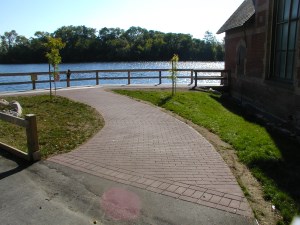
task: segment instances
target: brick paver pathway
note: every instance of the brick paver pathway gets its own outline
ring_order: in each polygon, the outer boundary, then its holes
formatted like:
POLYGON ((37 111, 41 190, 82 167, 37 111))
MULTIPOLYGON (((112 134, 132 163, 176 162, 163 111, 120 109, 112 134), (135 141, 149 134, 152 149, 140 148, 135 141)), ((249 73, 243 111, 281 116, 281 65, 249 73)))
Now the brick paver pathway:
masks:
POLYGON ((209 142, 193 129, 184 123, 163 112, 158 108, 115 94, 107 92, 100 88, 93 88, 89 89, 64 91, 58 94, 75 100, 86 103, 97 109, 103 116, 105 120, 105 127, 90 140, 72 152, 52 157, 48 160, 97 176, 180 199, 233 213, 251 217, 252 212, 239 186, 227 165, 209 142))

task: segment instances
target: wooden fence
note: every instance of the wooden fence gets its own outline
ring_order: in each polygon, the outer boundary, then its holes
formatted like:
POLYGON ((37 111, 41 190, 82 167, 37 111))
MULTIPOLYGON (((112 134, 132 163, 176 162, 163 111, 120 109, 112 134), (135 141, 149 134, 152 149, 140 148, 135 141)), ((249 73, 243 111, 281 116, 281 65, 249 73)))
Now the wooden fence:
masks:
POLYGON ((0 142, 0 148, 8 151, 20 157, 30 161, 36 161, 40 160, 40 154, 38 140, 37 129, 36 116, 33 114, 29 114, 25 115, 25 119, 20 118, 13 116, 0 112, 0 119, 6 122, 7 122, 26 128, 27 144, 28 152, 26 153, 8 145, 4 143, 0 142))
POLYGON ((194 87, 197 87, 198 85, 198 81, 201 80, 220 80, 220 86, 228 87, 229 85, 231 73, 230 70, 194 70, 195 75, 194 80, 195 80, 195 84, 194 87), (203 74, 204 73, 222 73, 218 76, 210 76, 198 75, 199 73, 203 74))
MULTIPOLYGON (((162 74, 171 70, 167 69, 121 69, 119 70, 93 70, 75 71, 71 71, 71 73, 68 77, 67 71, 60 71, 59 74, 65 78, 58 80, 61 82, 66 82, 66 86, 70 87, 72 81, 84 81, 93 80, 95 81, 95 85, 99 85, 103 80, 127 80, 128 85, 132 84, 132 80, 149 79, 156 79, 158 84, 158 85, 162 84, 162 80, 170 77, 162 74), (151 76, 136 76, 135 73, 143 73, 145 72, 152 72, 151 76), (81 75, 88 74, 93 76, 82 77, 76 78, 76 73, 81 75), (126 75, 118 76, 113 76, 117 73, 127 74, 126 75), (111 74, 111 76, 107 76, 107 74, 111 74)), ((194 87, 200 86, 199 81, 220 81, 220 86, 228 86, 229 84, 230 71, 226 70, 220 70, 198 69, 178 69, 178 79, 186 79, 190 80, 189 86, 190 85, 194 84, 194 87), (183 72, 190 74, 188 75, 179 75, 183 72), (210 74, 218 74, 213 76, 210 74)), ((34 91, 36 88, 36 84, 41 83, 48 83, 51 81, 48 79, 38 79, 39 76, 46 76, 50 77, 48 72, 30 72, 28 73, 0 73, 0 77, 10 77, 25 76, 29 77, 27 81, 9 82, 0 82, 0 86, 7 85, 12 85, 31 84, 34 91)), ((206 85, 200 85, 203 86, 210 86, 209 83, 206 85)), ((50 78, 52 83, 54 81, 50 78)))

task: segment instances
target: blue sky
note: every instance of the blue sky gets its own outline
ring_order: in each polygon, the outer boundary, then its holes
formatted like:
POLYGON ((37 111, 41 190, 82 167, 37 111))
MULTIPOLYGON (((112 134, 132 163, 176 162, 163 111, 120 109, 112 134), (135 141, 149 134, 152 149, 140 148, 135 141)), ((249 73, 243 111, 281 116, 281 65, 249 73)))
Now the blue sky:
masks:
MULTIPOLYGON (((118 27, 126 30, 132 26, 139 26, 148 30, 155 30, 164 32, 183 33, 188 33, 192 35, 196 38, 203 38, 205 31, 209 30, 215 34, 217 31, 244 0, 146 0, 48 0, 0 0, 0 35, 7 31, 16 30, 19 35, 23 35, 28 38, 33 36, 36 31, 54 32, 58 27, 72 25, 84 25, 98 30, 104 27, 114 28, 118 27)), ((221 40, 224 35, 216 35, 217 38, 221 40)))

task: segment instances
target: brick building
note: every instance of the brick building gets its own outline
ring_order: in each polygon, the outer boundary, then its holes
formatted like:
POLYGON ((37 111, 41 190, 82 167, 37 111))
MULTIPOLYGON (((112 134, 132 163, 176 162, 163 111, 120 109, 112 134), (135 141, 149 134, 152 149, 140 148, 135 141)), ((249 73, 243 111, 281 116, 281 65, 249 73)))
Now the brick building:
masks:
POLYGON ((245 0, 241 5, 225 23, 217 33, 221 33, 225 32, 225 69, 231 70, 230 89, 231 95, 238 100, 244 105, 249 105, 271 116, 275 119, 284 123, 299 134, 300 126, 300 55, 299 2, 300 0, 245 0))

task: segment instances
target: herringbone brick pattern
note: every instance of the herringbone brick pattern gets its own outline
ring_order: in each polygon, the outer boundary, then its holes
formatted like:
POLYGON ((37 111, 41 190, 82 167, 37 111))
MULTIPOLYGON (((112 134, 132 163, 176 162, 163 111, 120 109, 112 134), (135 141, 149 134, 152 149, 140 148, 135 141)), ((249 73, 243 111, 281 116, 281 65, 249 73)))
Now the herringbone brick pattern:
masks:
POLYGON ((193 129, 184 123, 163 112, 158 108, 118 95, 105 91, 100 88, 89 89, 60 92, 60 95, 91 105, 101 113, 105 120, 105 127, 89 141, 70 153, 52 157, 48 160, 58 163, 101 177, 187 201, 246 216, 252 216, 252 212, 240 188, 230 170, 221 157, 215 150, 211 144, 193 129))

